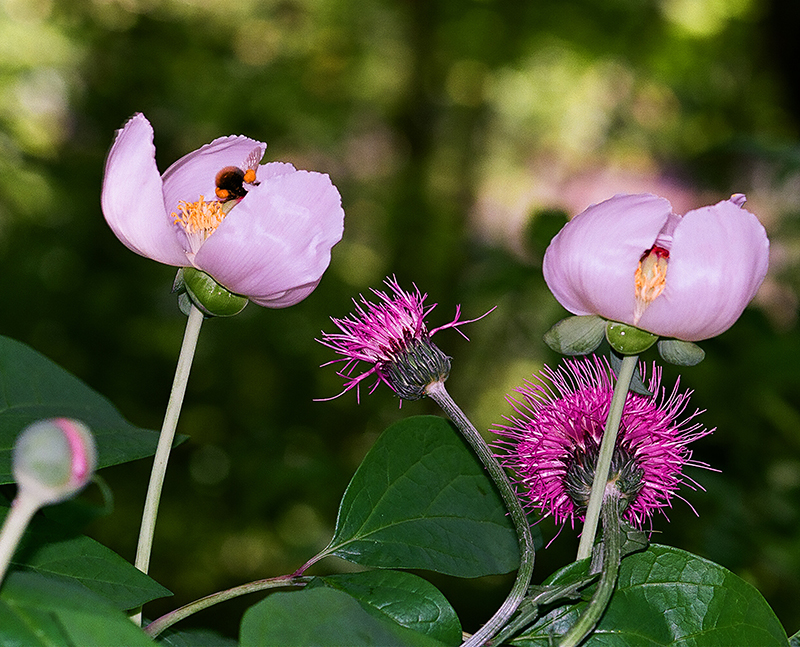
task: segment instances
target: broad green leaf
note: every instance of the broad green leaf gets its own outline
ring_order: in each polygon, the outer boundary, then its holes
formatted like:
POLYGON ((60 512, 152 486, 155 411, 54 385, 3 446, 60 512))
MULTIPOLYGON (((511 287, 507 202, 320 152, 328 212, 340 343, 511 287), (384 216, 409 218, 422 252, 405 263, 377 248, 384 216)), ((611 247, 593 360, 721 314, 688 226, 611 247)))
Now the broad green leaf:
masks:
MULTIPOLYGON (((128 609, 140 606, 154 599, 171 595, 169 591, 114 552, 91 538, 77 534, 51 520, 37 516, 28 528, 14 557, 12 563, 29 570, 60 580, 70 580, 101 596, 119 609, 128 609)), ((8 509, 0 506, 0 524, 5 517, 8 509)))
POLYGON ((43 418, 58 417, 71 417, 82 421, 90 427, 97 443, 99 468, 154 455, 158 436, 157 432, 136 427, 127 422, 108 400, 90 388, 80 380, 25 344, 0 335, 0 483, 11 483, 11 450, 19 432, 30 423, 43 418))
POLYGON ((332 575, 319 578, 314 581, 345 592, 363 604, 367 610, 373 610, 380 615, 388 617, 399 624, 434 638, 448 645, 460 645, 462 636, 462 628, 456 613, 442 593, 426 580, 410 573, 388 570, 332 575))
POLYGON ((155 639, 157 644, 166 647, 239 647, 238 641, 233 639, 227 638, 213 631, 201 629, 194 629, 178 630, 174 628, 169 628, 155 639))
POLYGON ((27 572, 11 572, 7 577, 0 592, 0 646, 13 647, 154 647, 155 643, 121 611, 98 596, 74 584, 27 572))
POLYGON ((377 617, 367 612, 357 600, 342 591, 326 587, 318 587, 299 591, 274 593, 249 609, 244 615, 240 629, 240 647, 332 647, 336 646, 365 647, 444 647, 444 643, 383 618, 377 617))
MULTIPOLYGON (((721 566, 682 550, 660 545, 651 545, 646 551, 627 556, 622 562, 617 589, 607 610, 594 633, 582 646, 587 647, 715 647, 726 646, 747 647, 787 647, 788 641, 783 627, 760 593, 751 585, 721 566)), ((561 636, 571 627, 587 603, 581 603, 559 608, 544 617, 510 644, 523 646, 550 647, 550 636, 561 636)), ((585 560, 561 570, 550 579, 550 583, 559 583, 562 579, 574 577, 574 571, 587 568, 585 560)))
POLYGON ((352 478, 341 503, 334 536, 324 554, 334 554, 349 561, 373 567, 425 569, 462 577, 475 577, 508 572, 518 567, 519 555, 516 534, 499 496, 479 461, 447 421, 434 416, 417 416, 394 424, 381 435, 352 478))

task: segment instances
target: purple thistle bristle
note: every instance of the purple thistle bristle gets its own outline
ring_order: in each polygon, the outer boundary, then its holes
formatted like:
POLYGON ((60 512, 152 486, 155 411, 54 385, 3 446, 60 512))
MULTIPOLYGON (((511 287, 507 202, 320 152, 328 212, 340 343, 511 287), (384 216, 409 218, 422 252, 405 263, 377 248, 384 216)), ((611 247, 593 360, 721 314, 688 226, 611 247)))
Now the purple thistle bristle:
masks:
POLYGON ((375 304, 360 295, 360 302, 354 299, 355 312, 346 318, 330 318, 341 332, 323 334, 318 341, 344 357, 324 364, 343 363, 337 374, 346 380, 344 389, 336 397, 354 388, 358 391, 361 382, 373 374, 378 378, 368 392, 373 392, 381 382, 385 383, 403 399, 416 399, 423 396, 424 388, 433 381, 446 379, 450 368, 449 358, 429 340, 435 333, 448 328, 453 328, 466 337, 457 327, 477 320, 460 320, 461 310, 457 305, 454 321, 429 331, 424 320, 438 304, 425 305, 426 294, 422 294, 414 284, 413 291, 405 291, 399 285, 395 277, 384 280, 390 291, 371 290, 380 300, 375 304), (373 365, 368 369, 354 376, 357 366, 362 362, 373 365))
MULTIPOLYGON (((569 520, 573 528, 575 519, 582 520, 613 391, 610 367, 605 359, 593 357, 567 361, 556 370, 545 367, 538 377, 515 390, 522 398, 508 397, 517 415, 505 418, 509 424, 498 426, 494 432, 503 437, 495 443, 500 461, 518 475, 521 495, 532 508, 562 524, 569 520)), ((628 501, 623 517, 634 526, 642 528, 650 522, 655 511, 664 513, 682 483, 693 489, 701 487, 681 472, 685 466, 709 468, 706 464, 691 459, 690 443, 713 432, 694 422, 699 410, 683 418, 692 391, 679 392, 679 381, 668 396, 661 384, 661 371, 654 364, 647 389, 654 395, 647 397, 629 391, 624 407, 610 477, 617 479, 617 487, 628 501)))

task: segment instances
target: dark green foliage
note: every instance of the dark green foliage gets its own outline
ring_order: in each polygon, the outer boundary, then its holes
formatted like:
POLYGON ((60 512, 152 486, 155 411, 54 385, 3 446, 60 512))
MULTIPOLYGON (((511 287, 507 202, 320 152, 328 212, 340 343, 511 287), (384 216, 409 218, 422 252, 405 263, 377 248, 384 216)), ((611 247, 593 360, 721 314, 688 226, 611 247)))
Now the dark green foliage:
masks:
POLYGON ((102 598, 75 584, 50 578, 37 573, 17 572, 8 574, 0 594, 0 626, 2 630, 2 644, 30 647, 101 647, 151 647, 155 644, 120 610, 102 598))
POLYGON ((26 345, 8 338, 0 336, 0 433, 0 484, 14 482, 11 472, 11 452, 19 432, 33 422, 44 418, 61 417, 75 418, 89 426, 95 439, 98 452, 98 468, 131 461, 154 454, 158 436, 156 432, 135 427, 126 421, 106 398, 89 388, 81 381, 26 345))
POLYGON ((519 566, 519 554, 516 534, 499 497, 485 470, 454 428, 445 420, 433 416, 410 418, 397 423, 385 431, 375 444, 354 476, 343 498, 334 536, 325 552, 367 566, 425 569, 462 577, 476 577, 507 572, 519 566))
MULTIPOLYGON (((788 643, 784 629, 759 592, 751 585, 720 566, 681 550, 665 546, 651 545, 646 551, 633 554, 623 559, 616 591, 606 612, 592 636, 583 644, 587 646, 652 647, 712 647, 720 645, 736 645, 742 647, 786 647, 788 643)), ((549 646, 549 637, 565 634, 586 603, 556 608, 510 644, 522 647, 549 646)), ((570 565, 547 581, 551 584, 559 584, 564 577, 568 583, 586 567, 586 562, 570 565)))

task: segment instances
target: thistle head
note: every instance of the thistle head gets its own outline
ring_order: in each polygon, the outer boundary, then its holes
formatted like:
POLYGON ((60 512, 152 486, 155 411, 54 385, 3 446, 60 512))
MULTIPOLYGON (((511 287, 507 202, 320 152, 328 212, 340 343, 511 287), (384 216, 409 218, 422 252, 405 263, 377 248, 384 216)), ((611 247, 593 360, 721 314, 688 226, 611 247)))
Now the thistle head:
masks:
MULTIPOLYGON (((555 370, 548 368, 516 390, 518 395, 508 398, 516 413, 494 431, 502 437, 496 444, 501 462, 517 474, 520 494, 531 507, 561 523, 583 519, 594 477, 601 442, 613 392, 612 373, 606 360, 593 356, 576 360, 567 360, 555 370)), ((682 484, 699 488, 683 471, 685 466, 709 467, 691 458, 689 443, 713 432, 694 421, 700 410, 686 416, 691 391, 681 392, 677 382, 670 395, 661 385, 661 370, 654 365, 647 383, 652 396, 627 393, 609 478, 626 505, 623 516, 632 525, 642 528, 656 512, 664 512, 682 484)))
POLYGON ((460 321, 460 305, 456 309, 455 318, 448 324, 429 330, 425 320, 437 304, 425 305, 426 294, 422 294, 415 285, 411 291, 403 290, 394 277, 385 279, 388 291, 371 290, 379 300, 376 304, 361 296, 359 301, 354 300, 355 310, 349 317, 331 319, 341 332, 323 334, 318 341, 343 357, 328 363, 343 362, 338 374, 346 380, 343 393, 355 388, 357 392, 362 381, 373 375, 378 379, 370 389, 370 394, 380 383, 384 383, 403 399, 412 400, 424 397, 426 388, 432 383, 445 381, 449 375, 452 360, 430 340, 434 334, 447 328, 454 328, 476 320, 460 321), (361 362, 370 367, 359 373, 357 368, 361 362))

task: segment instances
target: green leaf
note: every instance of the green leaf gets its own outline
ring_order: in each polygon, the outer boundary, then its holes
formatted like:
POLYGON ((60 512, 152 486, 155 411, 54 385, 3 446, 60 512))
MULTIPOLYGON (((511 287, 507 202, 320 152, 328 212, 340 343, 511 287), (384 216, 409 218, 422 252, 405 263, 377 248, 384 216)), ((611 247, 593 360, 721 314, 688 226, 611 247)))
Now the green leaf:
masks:
POLYGON ((355 473, 342 499, 334 536, 324 554, 333 554, 352 562, 373 567, 426 569, 462 577, 475 577, 509 572, 519 566, 519 554, 516 534, 499 496, 478 459, 446 420, 432 416, 417 416, 394 424, 382 434, 355 473))
POLYGON ((573 316, 563 319, 548 330, 544 336, 545 343, 556 352, 567 355, 580 355, 589 353, 595 350, 603 340, 605 333, 606 321, 597 315, 585 315, 583 316, 573 316))
POLYGON ((460 645, 462 637, 462 628, 456 613, 442 593, 428 581, 410 573, 388 570, 345 574, 338 574, 319 578, 312 583, 309 588, 319 582, 329 587, 344 591, 364 605, 367 611, 373 610, 380 616, 386 616, 398 624, 427 635, 448 645, 460 645))
MULTIPOLYGON (((645 551, 623 558, 617 588, 609 606, 595 631, 582 647, 717 647, 721 646, 754 647, 787 647, 788 641, 783 627, 760 593, 751 585, 721 566, 682 550, 660 545, 652 545, 645 551)), ((575 605, 557 608, 539 621, 521 636, 511 641, 512 645, 549 647, 551 636, 564 635, 587 604, 582 602, 575 605)), ((566 567, 550 578, 550 583, 558 583, 565 578, 575 578, 575 570, 586 570, 586 560, 566 567)))
POLYGON ((233 639, 227 638, 213 631, 202 629, 195 629, 177 630, 173 628, 169 628, 159 635, 156 641, 157 644, 165 647, 239 647, 239 642, 233 639))
POLYGON ((143 458, 154 454, 158 437, 157 432, 136 427, 127 422, 108 400, 90 388, 84 383, 30 347, 6 337, 0 336, 0 483, 13 483, 11 471, 11 450, 20 431, 31 423, 42 418, 67 417, 78 419, 87 424, 94 434, 98 451, 98 468, 143 458))
POLYGON ((73 584, 29 572, 11 572, 7 577, 0 592, 0 642, 3 646, 36 647, 152 647, 156 644, 122 612, 101 598, 73 584))
MULTIPOLYGON (((128 609, 140 606, 154 599, 171 595, 170 591, 165 588, 108 548, 88 537, 74 533, 65 527, 48 519, 37 516, 28 528, 14 557, 12 563, 31 571, 63 581, 71 581, 101 596, 119 609, 128 609)), ((0 524, 7 513, 7 508, 0 506, 0 524)))
POLYGON ((240 630, 240 647, 287 647, 330 647, 334 646, 365 647, 444 647, 444 644, 430 637, 399 625, 387 619, 377 617, 367 612, 357 600, 342 591, 326 587, 319 587, 300 591, 274 593, 248 610, 243 618, 240 630))

